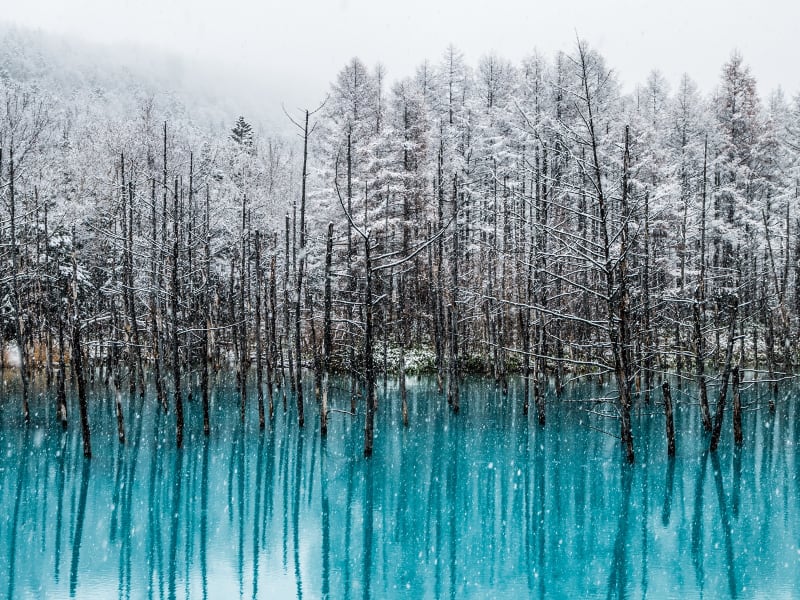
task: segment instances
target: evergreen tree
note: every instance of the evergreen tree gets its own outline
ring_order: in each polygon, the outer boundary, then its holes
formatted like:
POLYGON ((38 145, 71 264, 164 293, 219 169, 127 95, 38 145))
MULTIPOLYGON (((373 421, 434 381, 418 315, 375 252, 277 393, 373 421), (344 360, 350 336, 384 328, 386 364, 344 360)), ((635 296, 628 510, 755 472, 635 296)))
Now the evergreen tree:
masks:
POLYGON ((231 139, 238 144, 249 147, 253 145, 253 137, 252 126, 245 120, 243 116, 239 116, 231 132, 231 139))

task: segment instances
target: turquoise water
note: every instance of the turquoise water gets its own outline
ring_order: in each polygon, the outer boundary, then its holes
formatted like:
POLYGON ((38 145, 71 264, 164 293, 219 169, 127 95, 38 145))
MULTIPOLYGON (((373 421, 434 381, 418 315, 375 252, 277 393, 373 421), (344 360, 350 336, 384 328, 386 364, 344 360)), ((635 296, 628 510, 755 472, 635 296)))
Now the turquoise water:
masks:
MULTIPOLYGON (((667 461, 660 406, 644 407, 634 419, 638 464, 623 467, 617 439, 598 430, 616 433, 616 422, 587 411, 587 406, 575 402, 549 406, 547 427, 542 430, 522 415, 517 382, 505 400, 490 382, 466 381, 461 414, 452 416, 430 380, 409 378, 410 429, 402 429, 395 389, 380 394, 374 458, 362 459, 363 421, 344 414, 332 413, 327 443, 320 442, 315 405, 309 402, 306 429, 299 433, 291 406, 285 416, 278 401, 274 424, 259 434, 254 403, 243 431, 238 419, 238 400, 230 387, 221 386, 215 396, 210 440, 203 437, 199 402, 187 403, 191 434, 182 453, 174 450, 171 415, 161 415, 152 399, 126 401, 128 445, 117 444, 112 402, 98 389, 92 395, 95 459, 84 461, 76 423, 64 434, 54 424, 54 401, 42 397, 32 403, 33 425, 22 427, 18 402, 10 394, 0 407, 0 597, 19 598, 519 598, 720 598, 797 597, 800 593, 800 482, 797 478, 800 404, 784 398, 773 416, 746 395, 745 448, 733 452, 729 416, 718 455, 704 454, 697 410, 677 391, 678 459, 667 461)), ((349 402, 341 394, 333 403, 343 409, 349 402)), ((581 398, 607 390, 583 390, 581 398)))

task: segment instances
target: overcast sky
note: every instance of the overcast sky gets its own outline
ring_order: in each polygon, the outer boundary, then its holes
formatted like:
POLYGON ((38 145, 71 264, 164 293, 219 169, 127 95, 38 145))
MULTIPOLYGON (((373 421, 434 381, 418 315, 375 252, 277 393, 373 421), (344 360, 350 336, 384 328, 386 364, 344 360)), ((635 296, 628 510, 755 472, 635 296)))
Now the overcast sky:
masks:
POLYGON ((0 0, 0 19, 93 42, 109 43, 124 42, 165 50, 218 69, 251 71, 253 94, 269 88, 273 102, 277 98, 291 106, 314 105, 327 93, 328 85, 349 58, 357 55, 369 65, 382 61, 391 78, 410 75, 425 58, 438 62, 449 42, 458 46, 474 66, 481 54, 493 51, 516 62, 535 48, 549 55, 574 48, 576 32, 602 53, 617 72, 626 90, 643 81, 651 69, 659 68, 674 85, 683 72, 688 72, 706 92, 715 87, 721 66, 733 49, 740 49, 758 81, 762 97, 780 85, 790 96, 800 92, 800 41, 800 1, 682 0, 577 0, 570 2, 515 1, 409 0, 386 2, 379 0, 252 0, 0 0))

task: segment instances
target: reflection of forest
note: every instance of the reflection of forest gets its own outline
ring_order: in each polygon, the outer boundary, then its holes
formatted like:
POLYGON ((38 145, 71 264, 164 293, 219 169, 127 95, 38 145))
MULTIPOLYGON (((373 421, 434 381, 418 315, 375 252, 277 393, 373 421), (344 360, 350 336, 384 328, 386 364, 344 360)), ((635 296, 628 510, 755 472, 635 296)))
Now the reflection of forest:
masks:
MULTIPOLYGON (((765 412, 745 413, 746 446, 736 449, 727 434, 718 453, 707 453, 696 409, 676 410, 679 456, 666 460, 661 413, 638 415, 640 465, 621 465, 616 438, 598 433, 602 419, 565 406, 544 430, 513 411, 494 386, 466 383, 461 415, 442 410, 433 381, 410 387, 411 428, 396 426, 401 407, 390 386, 378 416, 376 453, 369 461, 362 458, 363 422, 348 415, 334 415, 325 441, 312 429, 297 432, 290 413, 277 412, 275 422, 260 435, 254 422, 241 429, 236 408, 220 398, 215 417, 222 426, 210 439, 190 439, 181 453, 163 433, 163 416, 153 403, 134 401, 135 412, 141 411, 125 447, 117 443, 113 431, 98 437, 93 461, 83 460, 79 431, 42 431, 0 425, 3 446, 14 450, 0 455, 0 499, 3 565, 0 582, 7 597, 25 596, 35 590, 54 596, 104 594, 109 597, 211 598, 237 591, 243 596, 374 598, 393 597, 481 597, 488 592, 533 597, 625 597, 658 590, 674 590, 691 595, 714 589, 735 596, 751 594, 761 584, 789 588, 796 583, 794 545, 800 530, 799 488, 795 476, 798 406, 782 404, 774 417, 765 412)), ((197 404, 189 405, 188 418, 201 418, 197 404)), ((521 389, 512 381, 510 397, 521 389)))

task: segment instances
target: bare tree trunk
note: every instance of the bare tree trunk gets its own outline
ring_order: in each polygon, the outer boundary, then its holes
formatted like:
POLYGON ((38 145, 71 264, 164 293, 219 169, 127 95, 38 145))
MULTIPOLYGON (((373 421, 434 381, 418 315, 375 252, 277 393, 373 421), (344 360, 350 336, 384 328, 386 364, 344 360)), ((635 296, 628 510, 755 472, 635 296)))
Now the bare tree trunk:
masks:
POLYGON ((65 431, 68 425, 67 414, 66 387, 65 341, 64 338, 64 319, 63 312, 59 305, 58 316, 58 336, 59 358, 59 366, 57 378, 57 417, 61 424, 65 431))
POLYGON ((74 226, 72 236, 72 245, 73 249, 72 258, 73 279, 72 284, 73 321, 72 326, 72 353, 71 358, 77 384, 84 458, 92 458, 91 437, 88 416, 87 394, 83 363, 83 359, 81 343, 80 320, 78 301, 78 278, 74 226))
POLYGON ((364 355, 366 387, 366 407, 364 457, 370 457, 373 451, 375 400, 375 376, 373 360, 373 316, 372 283, 372 270, 370 248, 370 239, 368 235, 364 238, 365 252, 365 266, 366 282, 364 303, 365 309, 365 331, 364 355))
POLYGON ((649 193, 645 193, 644 209, 645 213, 644 234, 644 260, 642 277, 643 311, 643 322, 644 336, 642 347, 642 351, 644 355, 643 365, 644 385, 644 400, 646 404, 650 404, 651 391, 653 384, 653 356, 655 352, 653 334, 651 323, 650 268, 650 232, 649 193))
POLYGON ((259 426, 262 431, 265 427, 265 416, 263 390, 262 343, 261 318, 261 297, 262 281, 261 258, 261 244, 260 231, 256 228, 254 241, 255 247, 255 265, 256 275, 255 298, 255 327, 256 349, 256 367, 257 397, 259 421, 259 426))
POLYGON ((739 303, 737 298, 733 298, 729 310, 729 323, 726 355, 725 362, 716 410, 715 419, 709 449, 711 452, 715 452, 718 446, 724 414, 728 384, 730 377, 736 328, 736 321, 739 303))
MULTIPOLYGON (((436 275, 434 280, 433 270, 431 265, 431 276, 432 280, 431 291, 434 301, 434 309, 435 321, 434 326, 437 374, 437 386, 440 394, 444 391, 445 349, 446 342, 445 321, 445 312, 443 302, 444 293, 443 286, 444 274, 443 270, 444 252, 444 239, 440 234, 436 246, 436 275)), ((436 188, 437 204, 437 233, 441 232, 444 225, 444 202, 445 194, 443 161, 444 163, 444 136, 443 125, 440 124, 440 139, 437 163, 437 184, 436 188)))
POLYGON ((734 441, 736 445, 739 446, 743 445, 742 422, 742 410, 740 394, 740 369, 738 364, 733 366, 732 376, 733 410, 734 441))
POLYGON ((133 184, 129 182, 128 190, 129 194, 128 211, 128 262, 130 270, 128 280, 128 289, 130 308, 130 317, 132 330, 132 334, 137 372, 137 384, 140 396, 144 397, 145 392, 144 385, 144 370, 141 350, 139 329, 138 322, 138 315, 136 307, 135 284, 133 273, 133 229, 134 225, 133 210, 134 195, 133 184))
POLYGON ((155 180, 152 180, 151 198, 152 204, 151 218, 152 236, 151 275, 150 308, 152 347, 152 354, 154 373, 154 380, 157 400, 165 413, 169 410, 162 380, 159 321, 160 305, 158 297, 160 286, 160 281, 158 265, 160 251, 158 247, 155 188, 155 180))
POLYGON ((12 145, 9 155, 9 187, 10 209, 10 236, 12 260, 12 296, 14 307, 15 321, 15 333, 19 354, 19 367, 22 391, 23 416, 26 424, 30 422, 29 397, 27 363, 27 347, 25 337, 25 330, 21 313, 21 307, 19 281, 19 257, 16 233, 16 205, 14 159, 14 150, 12 145))
POLYGON ((668 457, 674 457, 676 452, 674 423, 672 399, 671 394, 670 385, 668 381, 664 381, 662 384, 662 389, 664 401, 664 406, 666 421, 666 433, 668 445, 668 457))
POLYGON ((620 415, 620 435, 627 461, 633 464, 634 455, 631 419, 631 401, 630 348, 627 279, 628 207, 629 129, 625 127, 625 145, 623 157, 622 196, 621 201, 622 219, 620 259, 615 267, 611 254, 611 242, 609 234, 609 210, 603 188, 603 178, 598 152, 598 139, 595 131, 592 96, 589 90, 589 76, 584 48, 579 43, 579 49, 582 73, 582 86, 584 91, 588 115, 587 123, 589 132, 595 181, 594 185, 597 193, 598 223, 600 230, 603 253, 608 326, 607 332, 611 345, 614 363, 614 370, 619 396, 617 407, 620 415))
POLYGON ((407 314, 406 314, 404 298, 405 296, 405 274, 401 272, 398 279, 398 296, 401 300, 402 305, 399 309, 399 322, 398 326, 399 332, 398 338, 399 354, 398 377, 402 418, 404 427, 409 427, 409 420, 407 396, 406 381, 405 340, 407 332, 406 323, 407 314))
POLYGON ((125 444, 126 439, 125 432, 121 394, 116 386, 114 388, 117 423, 118 439, 121 444, 125 444))
MULTIPOLYGON (((347 330, 349 353, 350 397, 350 412, 355 414, 356 406, 357 388, 355 342, 355 336, 353 330, 353 305, 356 293, 355 284, 355 276, 353 265, 354 250, 351 219, 347 219, 347 255, 349 303, 347 305, 347 330)), ((352 185, 352 135, 348 130, 347 139, 347 168, 346 172, 347 184, 347 214, 352 216, 352 200, 353 196, 352 185)))
MULTIPOLYGON (((542 177, 542 171, 547 169, 544 148, 541 166, 538 149, 535 153, 535 179, 534 183, 535 193, 535 221, 537 228, 535 242, 535 247, 532 251, 534 259, 532 267, 535 271, 535 277, 538 289, 537 298, 537 303, 541 308, 537 313, 536 319, 534 347, 537 355, 534 364, 534 400, 537 412, 538 423, 541 428, 546 425, 546 419, 547 359, 548 353, 545 318, 543 310, 548 305, 547 270, 547 244, 546 231, 548 226, 547 177, 542 177)), ((556 374, 556 391, 559 395, 561 380, 557 369, 556 374)))
MULTIPOLYGON (((120 217, 122 248, 122 266, 121 281, 123 308, 122 324, 123 328, 129 390, 129 394, 135 394, 136 378, 136 364, 133 346, 130 306, 129 282, 132 278, 131 270, 133 265, 129 265, 127 207, 127 200, 128 192, 125 177, 125 156, 120 154, 120 200, 121 204, 120 211, 120 217)), ((112 313, 115 317, 116 302, 112 298, 112 313)), ((118 379, 120 367, 118 362, 115 369, 118 379)), ((119 386, 120 382, 115 380, 115 385, 119 386)))
POLYGON ((458 214, 459 203, 458 198, 458 179, 454 176, 453 187, 453 236, 451 266, 452 285, 451 296, 451 304, 449 310, 449 348, 450 352, 448 382, 448 401, 454 413, 458 413, 460 409, 459 377, 458 328, 459 321, 458 312, 458 297, 459 275, 458 271, 459 257, 459 245, 458 214))
POLYGON ((283 301, 284 299, 284 326, 288 367, 291 392, 296 391, 296 383, 294 371, 292 352, 290 320, 289 284, 290 272, 290 218, 288 212, 285 217, 285 253, 283 301))
POLYGON ((302 427, 304 423, 303 388, 302 379, 301 328, 301 311, 302 289, 305 265, 305 220, 307 163, 309 128, 309 111, 306 109, 303 136, 304 141, 303 154, 300 214, 300 245, 299 249, 300 257, 298 264, 296 287, 295 318, 295 355, 297 359, 297 375, 296 398, 298 414, 298 426, 302 427))
POLYGON ((210 291, 211 281, 210 216, 210 202, 208 186, 206 190, 204 238, 204 244, 205 258, 203 270, 204 285, 203 290, 203 298, 205 322, 202 332, 201 387, 204 435, 210 435, 209 367, 210 353, 209 344, 209 332, 211 328, 211 295, 210 291))
POLYGON ((320 430, 322 438, 327 436, 330 356, 332 348, 332 329, 331 324, 332 312, 331 273, 333 242, 333 224, 331 221, 328 225, 325 265, 324 304, 323 345, 323 363, 322 399, 320 417, 320 430))
POLYGON ((777 393, 777 381, 775 347, 775 329, 773 316, 767 300, 767 285, 765 280, 761 280, 760 307, 761 316, 764 326, 764 348, 766 356, 766 364, 768 372, 768 386, 769 408, 770 413, 775 413, 775 400, 777 393))
MULTIPOLYGON (((270 348, 269 352, 270 358, 267 363, 267 384, 269 417, 271 421, 274 416, 273 382, 278 380, 278 362, 277 327, 277 302, 276 279, 276 249, 274 246, 270 262, 269 292, 270 310, 269 316, 270 328, 269 340, 270 348)), ((277 246, 277 238, 274 245, 277 246)))
POLYGON ((693 305, 693 316, 695 347, 695 364, 699 390, 702 421, 704 430, 709 433, 712 429, 712 425, 707 393, 705 373, 705 341, 703 329, 705 322, 705 284, 706 242, 706 198, 707 166, 707 137, 704 146, 703 180, 701 201, 700 262, 698 287, 697 288, 693 305))
POLYGON ((184 419, 181 386, 181 376, 179 354, 179 282, 178 278, 179 240, 178 201, 178 181, 176 177, 173 199, 173 234, 171 295, 172 329, 172 363, 174 391, 174 400, 176 416, 176 441, 178 449, 182 448, 183 440, 184 419))
POLYGON ((314 396, 317 402, 321 402, 322 374, 322 362, 320 345, 318 341, 315 318, 314 308, 314 304, 310 287, 306 284, 304 292, 305 302, 305 307, 308 313, 309 339, 312 354, 312 358, 314 381, 314 396))
MULTIPOLYGON (((244 425, 246 413, 247 391, 247 378, 249 367, 249 348, 246 323, 247 317, 246 297, 248 253, 248 238, 249 234, 246 221, 246 196, 243 196, 242 209, 242 230, 240 274, 238 327, 239 335, 238 377, 240 398, 240 420, 244 425)), ((235 303, 232 297, 230 302, 235 303)))
MULTIPOLYGON (((631 373, 629 315, 629 297, 627 281, 628 222, 629 218, 628 199, 629 143, 629 129, 626 125, 625 132, 623 166, 623 175, 621 205, 623 223, 622 228, 620 255, 617 268, 619 273, 617 306, 613 308, 618 312, 617 321, 618 330, 616 334, 615 369, 618 386, 620 390, 621 436, 624 446, 628 463, 634 463, 633 439, 631 421, 631 373)), ((609 301, 613 302, 613 294, 609 292, 609 301)), ((613 273, 610 272, 612 279, 611 289, 613 289, 613 273)), ((611 269, 611 265, 607 262, 607 268, 611 269)), ((605 209, 601 209, 601 213, 605 213, 605 209)), ((603 224, 606 216, 602 216, 603 224)), ((608 246, 606 236, 606 249, 608 246)))
POLYGON ((522 338, 523 362, 523 415, 527 416, 529 411, 531 364, 530 332, 531 314, 531 310, 530 305, 532 301, 531 294, 532 286, 532 282, 530 274, 530 267, 527 272, 526 281, 525 307, 520 313, 520 334, 522 338))

